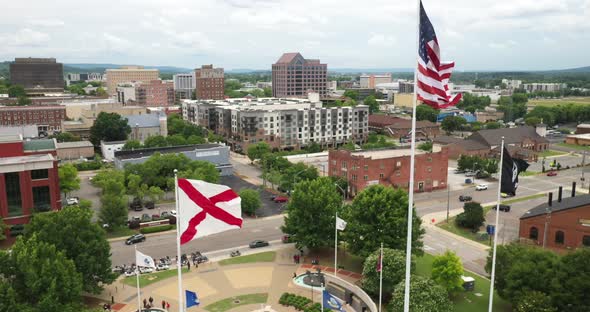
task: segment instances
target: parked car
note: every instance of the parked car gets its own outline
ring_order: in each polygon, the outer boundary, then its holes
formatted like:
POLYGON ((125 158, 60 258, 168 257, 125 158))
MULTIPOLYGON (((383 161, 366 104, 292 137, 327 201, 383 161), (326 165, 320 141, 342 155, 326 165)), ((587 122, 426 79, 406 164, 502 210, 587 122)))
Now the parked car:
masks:
POLYGON ((140 265, 139 270, 139 272, 142 274, 146 274, 154 272, 152 271, 154 270, 150 267, 141 267, 140 265))
POLYGON ((152 220, 155 220, 160 219, 160 215, 156 214, 152 214, 151 216, 152 220))
POLYGON ((464 170, 455 169, 454 172, 456 174, 461 174, 465 172, 464 170))
POLYGON ((177 214, 176 210, 171 210, 170 213, 170 215, 174 216, 175 218, 177 214))
POLYGON ((163 218, 169 218, 167 217, 171 216, 170 212, 166 211, 165 211, 161 213, 160 217, 163 218))
POLYGON ((137 216, 133 216, 131 219, 131 222, 140 222, 141 220, 141 218, 137 216))
POLYGON ((69 205, 78 205, 79 203, 79 198, 77 197, 70 197, 66 198, 66 204, 69 205))
POLYGON ((277 203, 284 203, 288 201, 289 200, 288 197, 278 196, 274 198, 274 202, 277 203))
POLYGON ((472 177, 476 175, 476 172, 470 171, 468 172, 466 172, 465 175, 467 177, 472 177))
POLYGON ((141 242, 143 242, 147 239, 146 238, 143 234, 137 234, 133 235, 126 240, 126 245, 129 245, 141 242))
MULTIPOLYGON (((511 210, 511 206, 509 205, 501 204, 499 205, 500 211, 509 212, 511 210)), ((496 205, 495 204, 492 208, 494 209, 492 210, 496 210, 496 205)))
POLYGON ((143 222, 148 222, 152 221, 152 217, 149 214, 145 213, 143 215, 142 213, 141 220, 143 222))
POLYGON ((134 198, 132 202, 129 204, 129 208, 134 210, 137 211, 142 211, 143 209, 141 201, 139 198, 134 198))
POLYGON ((501 193, 501 197, 504 198, 513 197, 514 195, 509 194, 505 193, 501 193))
POLYGON ((557 176, 557 171, 552 171, 554 170, 550 171, 547 173, 547 176, 557 176))
POLYGON ((146 207, 144 208, 150 209, 154 209, 155 207, 155 203, 152 201, 148 201, 146 202, 145 202, 144 206, 146 207))
POLYGON ((467 195, 460 195, 459 198, 460 201, 463 202, 467 202, 472 200, 472 197, 467 195))
POLYGON ((135 270, 129 270, 124 273, 126 277, 128 277, 135 276, 136 274, 135 270))
POLYGON ((488 185, 486 184, 480 184, 476 186, 476 191, 480 191, 489 189, 488 188, 488 185))
POLYGON ((261 240, 256 240, 252 242, 249 245, 250 248, 258 248, 262 247, 269 246, 269 243, 267 241, 261 240))
POLYGON ((160 271, 167 270, 169 269, 169 265, 165 263, 158 263, 156 266, 156 271, 160 271))

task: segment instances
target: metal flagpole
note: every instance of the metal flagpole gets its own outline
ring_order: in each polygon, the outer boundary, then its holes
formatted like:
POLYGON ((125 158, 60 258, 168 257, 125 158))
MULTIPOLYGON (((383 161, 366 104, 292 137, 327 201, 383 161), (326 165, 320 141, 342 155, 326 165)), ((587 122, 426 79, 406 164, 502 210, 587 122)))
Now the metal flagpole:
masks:
MULTIPOLYGON (((135 270, 136 280, 137 292, 138 310, 139 311, 141 311, 142 310, 141 305, 140 288, 139 277, 139 272, 138 265, 136 262, 135 270)), ((135 255, 137 259, 137 247, 135 244, 135 255)))
POLYGON ((381 243, 380 256, 380 260, 379 258, 380 264, 379 262, 380 272, 379 291, 379 312, 381 312, 382 302, 382 287, 383 269, 383 243, 381 243))
POLYGON ((184 310, 183 298, 182 287, 182 278, 181 274, 182 268, 181 249, 180 242, 180 215, 181 215, 179 207, 178 186, 178 179, 177 175, 178 171, 177 169, 174 170, 175 182, 176 216, 177 240, 177 260, 178 282, 178 296, 179 312, 183 312, 184 310))
POLYGON ((502 177, 503 166, 504 150, 504 136, 502 136, 501 149, 500 161, 499 168, 498 187, 497 192, 497 200, 496 213, 494 235, 493 252, 491 278, 489 300, 489 312, 492 312, 493 306, 494 280, 495 282, 495 272, 496 254, 498 230, 499 217, 500 209, 501 191, 502 177))
MULTIPOLYGON (((415 169, 416 127, 417 86, 417 68, 415 67, 414 74, 413 112, 412 117, 411 142, 410 169, 410 179, 409 184, 407 230, 406 255, 404 302, 404 312, 409 312, 410 300, 410 279, 411 261, 412 239, 412 230, 414 195, 414 177, 415 169)), ((420 0, 417 0, 417 16, 416 39, 416 43, 417 55, 419 55, 419 40, 420 18, 420 0)), ((417 58, 416 60, 415 66, 417 65, 417 58)))
POLYGON ((321 312, 325 311, 324 310, 324 293, 326 290, 325 291, 325 286, 322 282, 322 288, 321 303, 321 312))
POLYGON ((334 266, 335 272, 334 270, 334 275, 337 276, 337 271, 338 269, 337 264, 337 260, 338 236, 338 215, 336 211, 335 228, 335 251, 334 266))

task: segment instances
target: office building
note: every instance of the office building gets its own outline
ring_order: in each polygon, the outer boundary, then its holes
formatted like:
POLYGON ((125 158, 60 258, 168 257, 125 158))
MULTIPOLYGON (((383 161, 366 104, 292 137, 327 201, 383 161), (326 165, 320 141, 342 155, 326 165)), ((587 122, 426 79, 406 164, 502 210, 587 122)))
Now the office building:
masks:
POLYGON ((202 100, 211 99, 215 100, 224 99, 224 68, 213 68, 213 65, 202 65, 201 68, 195 69, 196 98, 202 100))
POLYGON ((173 80, 174 88, 176 95, 176 99, 191 99, 194 93, 196 88, 196 84, 195 73, 181 74, 177 74, 173 76, 173 80))
POLYGON ((132 103, 136 101, 136 85, 139 83, 131 82, 126 82, 128 83, 123 83, 119 84, 116 88, 116 96, 117 102, 122 104, 127 105, 127 104, 132 105, 132 103))
POLYGON ((5 106, 0 108, 0 126, 14 126, 37 125, 38 133, 42 133, 50 135, 55 131, 61 131, 61 124, 66 118, 66 106, 5 106))
POLYGON ((51 139, 25 140, 20 135, 0 136, 0 217, 8 227, 7 236, 10 240, 15 235, 22 232, 22 225, 28 223, 33 213, 60 209, 61 203, 55 141, 51 139))
POLYGON ((59 92, 63 92, 64 88, 63 63, 57 63, 55 58, 15 58, 14 62, 10 63, 10 78, 12 84, 22 85, 28 93, 59 92))
POLYGON ((148 82, 141 82, 135 85, 135 100, 132 104, 139 106, 164 107, 173 106, 175 101, 174 83, 170 81, 153 80, 148 82))
POLYGON ((392 82, 392 78, 391 74, 374 75, 372 74, 370 75, 364 74, 360 76, 360 88, 369 88, 374 89, 379 84, 392 82))
POLYGON ((356 142, 365 142, 368 135, 368 106, 360 105, 353 107, 322 107, 318 94, 310 94, 310 99, 287 99, 267 98, 255 100, 245 99, 229 99, 222 101, 199 101, 183 100, 182 104, 183 112, 183 118, 191 123, 203 126, 226 138, 234 151, 246 151, 249 144, 255 144, 259 142, 267 142, 272 148, 281 149, 298 149, 315 142, 323 146, 336 146, 344 144, 352 140, 356 142))
MULTIPOLYGON (((348 195, 353 197, 367 187, 376 184, 398 188, 408 189, 410 177, 410 149, 378 149, 364 151, 330 150, 328 157, 329 176, 345 178, 348 183, 348 195)), ((414 191, 419 192, 428 192, 439 189, 447 188, 448 148, 435 145, 432 153, 427 152, 417 149, 415 157, 415 182, 414 191)))
POLYGON ((502 83, 506 85, 506 88, 511 90, 520 89, 522 85, 522 81, 520 80, 502 79, 502 83))
POLYGON ((156 69, 146 69, 141 66, 122 66, 121 68, 113 69, 107 69, 106 71, 107 81, 106 85, 109 96, 115 96, 117 91, 116 89, 118 85, 122 83, 133 82, 147 82, 159 79, 159 71, 156 69))
POLYGON ((327 64, 321 64, 319 59, 306 59, 299 53, 284 53, 276 63, 272 65, 272 91, 273 97, 281 98, 298 97, 306 97, 310 93, 319 93, 321 99, 327 96, 327 64))
POLYGON ((528 93, 543 92, 559 92, 567 87, 567 85, 566 84, 558 83, 528 83, 526 84, 522 84, 522 88, 528 93))
POLYGON ((401 81, 401 80, 397 83, 399 83, 399 93, 413 93, 414 91, 414 83, 411 81, 401 81))

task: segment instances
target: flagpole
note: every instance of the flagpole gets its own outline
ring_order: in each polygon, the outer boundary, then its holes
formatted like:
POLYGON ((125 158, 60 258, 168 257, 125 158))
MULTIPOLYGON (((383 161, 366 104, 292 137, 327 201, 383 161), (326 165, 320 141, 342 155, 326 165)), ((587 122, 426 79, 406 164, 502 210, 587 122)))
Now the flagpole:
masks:
MULTIPOLYGON (((135 270, 136 280, 137 292, 138 310, 139 311, 141 311, 142 310, 141 305, 140 290, 139 275, 138 263, 136 263, 135 270)), ((135 254, 137 260, 137 245, 134 245, 135 249, 135 254)))
POLYGON ((325 293, 323 293, 327 290, 325 290, 325 286, 326 285, 322 284, 323 290, 322 288, 321 304, 321 312, 325 311, 324 310, 324 299, 325 293))
POLYGON ((497 243, 498 229, 500 208, 501 194, 502 175, 503 169, 504 147, 504 136, 502 136, 499 169, 498 185, 497 194, 496 215, 495 220, 494 237, 493 250, 492 265, 491 278, 489 300, 489 312, 492 312, 493 306, 494 283, 495 279, 495 267, 496 259, 497 243))
POLYGON ((335 272, 334 270, 334 275, 337 276, 337 272, 338 268, 337 263, 337 257, 338 239, 338 215, 336 211, 335 228, 335 253, 334 262, 334 266, 335 272))
MULTIPOLYGON (((410 166, 410 177, 408 195, 408 207, 406 253, 405 281, 404 298, 404 312, 409 312, 410 298, 410 280, 411 262, 412 240, 412 231, 414 192, 415 155, 416 139, 416 117, 417 95, 417 69, 415 66, 414 72, 414 86, 412 116, 411 143, 410 166)), ((419 39, 420 17, 420 0, 417 0, 417 16, 416 39, 416 43, 417 55, 419 55, 419 39)))
POLYGON ((379 265, 380 269, 380 273, 379 290, 379 310, 377 311, 381 312, 382 302, 382 287, 383 269, 383 243, 381 243, 380 256, 379 261, 380 261, 379 265))
POLYGON ((176 204, 175 202, 176 212, 176 221, 177 243, 177 262, 178 284, 178 296, 179 312, 183 312, 184 310, 183 298, 182 287, 182 278, 181 274, 182 268, 181 249, 180 242, 180 216, 178 192, 178 178, 177 176, 178 170, 174 168, 175 188, 175 198, 176 204))

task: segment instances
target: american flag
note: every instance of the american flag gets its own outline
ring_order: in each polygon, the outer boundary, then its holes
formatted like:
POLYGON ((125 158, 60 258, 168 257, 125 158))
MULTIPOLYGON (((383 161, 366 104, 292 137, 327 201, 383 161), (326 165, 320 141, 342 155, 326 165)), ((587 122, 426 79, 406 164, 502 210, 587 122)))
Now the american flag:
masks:
POLYGON ((448 86, 448 82, 455 64, 452 62, 441 62, 439 44, 433 27, 427 15, 421 1, 420 3, 419 51, 417 81, 416 83, 417 89, 417 98, 425 104, 437 109, 443 108, 456 105, 461 98, 461 94, 451 95, 448 86))

